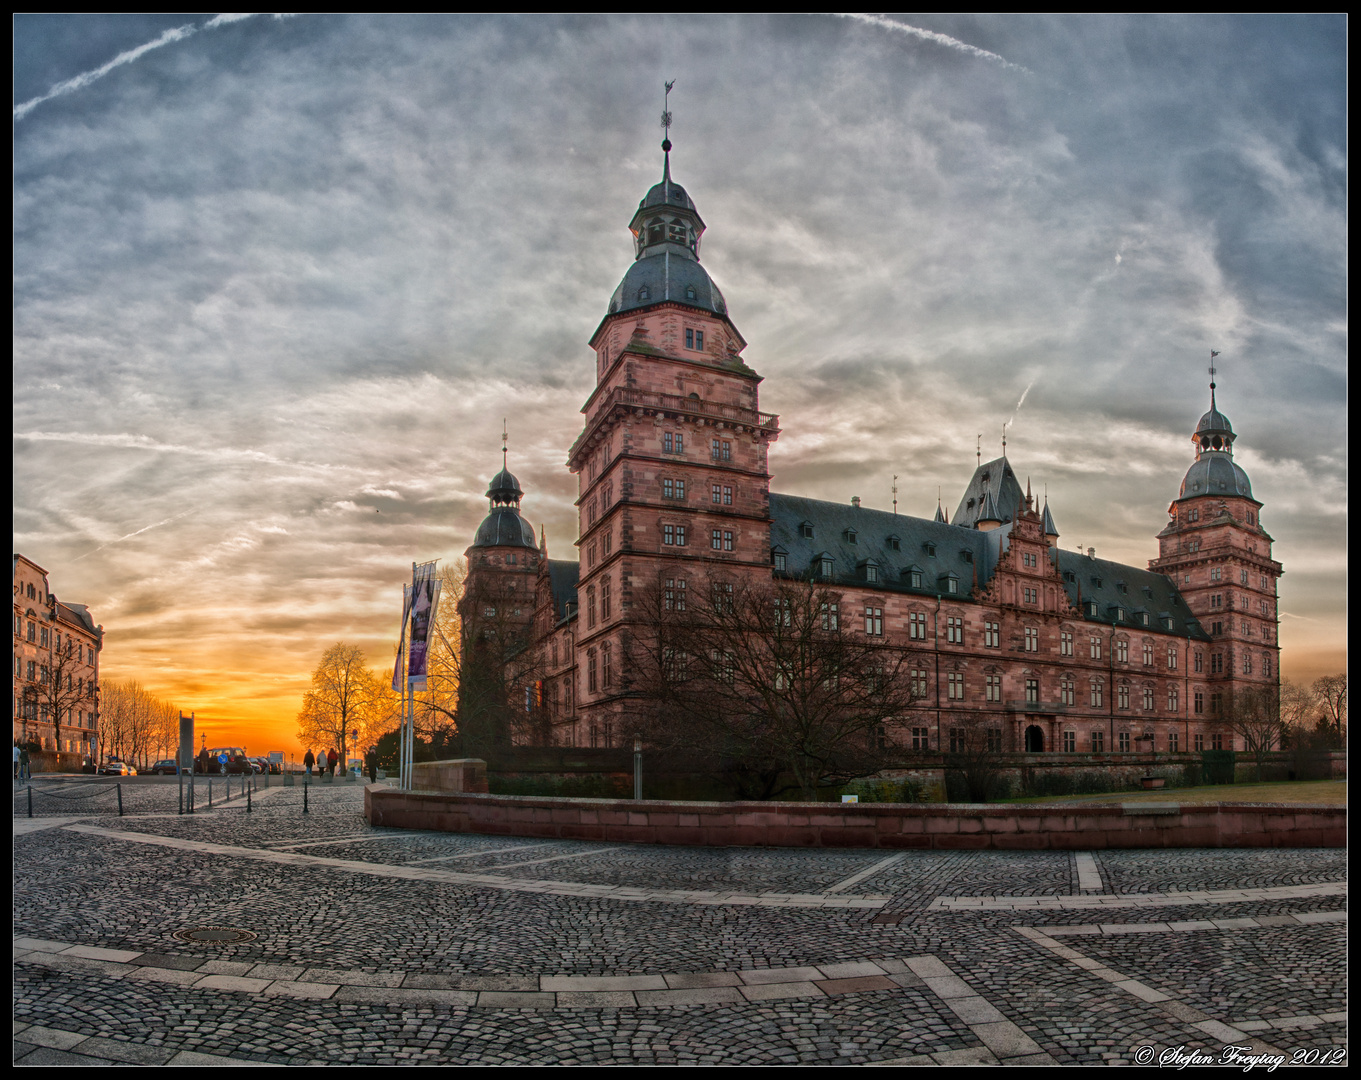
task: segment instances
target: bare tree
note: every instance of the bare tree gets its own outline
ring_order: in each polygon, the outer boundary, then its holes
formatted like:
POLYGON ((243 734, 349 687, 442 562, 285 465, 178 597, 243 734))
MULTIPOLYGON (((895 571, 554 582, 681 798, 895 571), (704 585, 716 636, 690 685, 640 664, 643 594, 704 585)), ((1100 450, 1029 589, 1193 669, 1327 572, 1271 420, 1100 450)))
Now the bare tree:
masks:
POLYGON ((1266 755, 1282 745, 1286 731, 1281 717, 1280 700, 1276 687, 1250 687, 1237 688, 1227 704, 1227 718, 1232 731, 1243 739, 1247 751, 1253 755, 1256 765, 1256 780, 1261 781, 1263 777, 1263 766, 1266 755))
POLYGON ((347 744, 357 730, 361 740, 377 714, 375 706, 380 696, 379 678, 365 665, 363 652, 359 647, 338 642, 327 649, 312 676, 312 688, 305 694, 302 708, 298 714, 299 738, 303 743, 316 743, 325 747, 338 747, 342 769, 347 759, 347 744))
POLYGON ((791 786, 811 800, 819 789, 871 774, 905 756, 893 742, 894 727, 910 713, 916 700, 905 650, 883 645, 882 625, 855 626, 840 593, 813 583, 760 581, 719 572, 682 582, 679 572, 665 572, 634 601, 643 625, 626 643, 629 691, 649 703, 645 723, 648 744, 660 750, 697 753, 720 766, 749 793, 766 799, 791 786))
POLYGON ((1311 741, 1310 734, 1318 709, 1317 697, 1312 690, 1283 678, 1279 687, 1279 709, 1285 732, 1284 736, 1295 747, 1302 747, 1311 741))
POLYGON ((95 683, 84 678, 85 667, 80 663, 79 653, 72 637, 68 635, 62 644, 52 649, 47 656, 48 663, 42 665, 36 689, 36 706, 43 719, 52 718, 57 749, 62 750, 62 725, 64 721, 75 724, 75 711, 94 711, 96 703, 95 683))
POLYGON ((968 790, 970 802, 984 803, 996 795, 1003 764, 1003 731, 998 721, 983 714, 970 713, 951 713, 949 719, 948 750, 945 756, 945 768, 959 772, 968 790))
POLYGON ((1338 674, 1317 679, 1312 686, 1321 712, 1322 728, 1327 736, 1330 747, 1334 749, 1344 749, 1346 744, 1347 700, 1347 674, 1343 672, 1338 674))

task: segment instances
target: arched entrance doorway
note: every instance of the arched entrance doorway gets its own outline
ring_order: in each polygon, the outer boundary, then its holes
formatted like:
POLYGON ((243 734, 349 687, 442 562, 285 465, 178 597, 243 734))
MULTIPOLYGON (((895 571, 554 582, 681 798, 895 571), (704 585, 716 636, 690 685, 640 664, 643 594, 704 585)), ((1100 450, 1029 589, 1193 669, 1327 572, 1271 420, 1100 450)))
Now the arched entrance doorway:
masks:
POLYGON ((1044 739, 1042 729, 1036 725, 1029 725, 1025 732, 1025 751, 1028 753, 1039 753, 1044 751, 1044 739))

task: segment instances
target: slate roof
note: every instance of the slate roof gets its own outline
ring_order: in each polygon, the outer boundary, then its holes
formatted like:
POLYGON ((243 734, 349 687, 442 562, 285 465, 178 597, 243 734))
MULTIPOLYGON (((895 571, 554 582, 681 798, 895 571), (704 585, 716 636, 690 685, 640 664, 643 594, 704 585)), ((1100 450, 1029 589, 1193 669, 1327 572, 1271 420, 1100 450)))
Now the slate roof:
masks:
POLYGON ((1076 605, 1080 598, 1085 620, 1172 634, 1209 642, 1209 636, 1199 624, 1181 595, 1168 577, 1159 573, 1088 556, 1080 552, 1058 549, 1058 562, 1065 590, 1076 605), (1094 600, 1096 604, 1096 615, 1089 614, 1087 605, 1094 600), (1140 617, 1145 611, 1150 616, 1147 627, 1143 626, 1140 617), (1121 618, 1116 618, 1117 608, 1122 610, 1121 618), (1170 626, 1163 621, 1170 616, 1170 626))
POLYGON ((957 579, 957 596, 967 595, 973 586, 975 565, 980 582, 989 579, 995 567, 1000 546, 994 533, 985 533, 933 521, 866 508, 793 496, 770 493, 771 545, 785 551, 787 572, 792 577, 803 577, 811 570, 815 555, 829 554, 833 560, 832 583, 863 586, 867 584, 866 563, 871 560, 878 564, 879 580, 875 586, 890 591, 928 596, 949 595, 944 579, 952 573, 957 579), (922 570, 922 587, 913 589, 902 573, 914 567, 922 570), (812 526, 813 537, 804 537, 801 526, 806 523, 812 526), (965 550, 971 550, 975 563, 965 559, 965 550), (848 540, 849 529, 855 529, 855 542, 848 540), (889 540, 898 537, 896 550, 889 540), (934 545, 934 555, 928 553, 928 545, 934 545))
POLYGON ((81 604, 70 604, 58 601, 58 607, 61 613, 65 615, 70 622, 78 623, 92 634, 99 637, 99 632, 86 606, 81 604))
POLYGON ((479 526, 471 547, 489 547, 506 546, 521 547, 537 550, 538 546, 532 525, 511 505, 495 506, 479 526))
POLYGON ((1183 480, 1177 501, 1208 495, 1230 495, 1244 497, 1255 501, 1247 474, 1224 452, 1208 452, 1201 455, 1190 467, 1183 480))
POLYGON ((998 519, 1004 522, 1013 520, 1023 505, 1023 494, 1013 470, 1004 456, 978 465, 951 520, 954 525, 971 528, 977 524, 983 511, 985 493, 992 496, 998 519))
POLYGON ((608 310, 610 314, 644 308, 669 300, 727 317, 726 302, 707 272, 691 254, 678 244, 662 244, 660 253, 639 258, 631 265, 610 299, 608 310))
MULTIPOLYGON (((957 581, 957 597, 967 597, 973 587, 975 567, 980 588, 991 580, 1004 547, 1009 545, 1011 523, 987 532, 905 515, 771 492, 771 547, 786 554, 786 575, 797 579, 809 574, 815 560, 826 555, 834 560, 830 584, 863 587, 926 597, 950 596, 946 582, 952 573, 957 581), (913 588, 904 572, 916 568, 922 571, 922 587, 913 588), (879 582, 870 584, 864 569, 870 560, 878 564, 879 582), (811 526, 812 536, 804 536, 804 525, 811 526), (890 538, 897 537, 899 546, 894 549, 890 538)), ((1073 582, 1064 577, 1065 590, 1076 605, 1081 598, 1085 620, 1209 641, 1170 579, 1159 573, 1053 548, 1057 551, 1059 570, 1073 575, 1073 582), (1086 601, 1096 601, 1096 614, 1086 615, 1086 601), (1150 622, 1145 629, 1139 618, 1146 611, 1150 622), (1116 609, 1124 609, 1117 624, 1116 609)))
POLYGON ((577 604, 577 587, 580 571, 579 562, 571 560, 547 560, 555 618, 561 620, 567 615, 566 604, 577 604))

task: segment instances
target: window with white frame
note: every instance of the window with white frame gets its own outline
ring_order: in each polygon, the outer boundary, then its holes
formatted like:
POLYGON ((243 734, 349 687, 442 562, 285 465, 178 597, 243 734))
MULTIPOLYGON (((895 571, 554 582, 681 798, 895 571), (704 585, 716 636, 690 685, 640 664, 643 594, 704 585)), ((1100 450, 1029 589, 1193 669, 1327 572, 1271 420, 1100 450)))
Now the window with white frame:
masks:
POLYGON ((1038 628, 1030 627, 1025 628, 1025 651, 1030 652, 1038 652, 1038 647, 1039 635, 1038 628))
POLYGON ((925 613, 917 612, 913 612, 909 614, 909 638, 912 640, 923 640, 927 639, 926 617, 925 613))
POLYGON ((1073 652, 1074 636, 1072 631, 1062 630, 1060 634, 1060 656, 1073 656, 1073 652))
POLYGON ((1070 706, 1075 705, 1075 686, 1071 678, 1064 678, 1060 684, 1060 697, 1063 704, 1070 706))
POLYGON ((1120 684, 1117 688, 1117 707, 1126 710, 1130 707, 1130 702, 1129 687, 1124 684, 1120 684))
POLYGON ((1124 663, 1128 663, 1128 641, 1124 639, 1117 639, 1115 642, 1115 658, 1117 662, 1124 663))
POLYGON ((947 696, 950 701, 961 701, 965 700, 965 690, 964 677, 962 673, 949 673, 947 676, 947 696))
POLYGON ((865 634, 873 636, 883 636, 883 615, 882 608, 866 606, 865 611, 865 634))
POLYGON ((1103 704, 1104 690, 1103 683, 1099 680, 1092 680, 1090 684, 1090 705, 1093 707, 1101 707, 1103 704))
POLYGON ((839 607, 837 603, 826 602, 821 604, 821 623, 823 631, 835 632, 839 630, 839 607))
POLYGON ((998 674, 989 674, 985 676, 985 691, 986 701, 990 703, 999 703, 1002 699, 1002 677, 998 674))
POLYGON ((964 622, 962 617, 947 617, 947 643, 963 645, 964 641, 964 622))
POLYGON ((984 626, 984 641, 985 647, 996 648, 1000 648, 1000 623, 993 621, 985 621, 984 626))

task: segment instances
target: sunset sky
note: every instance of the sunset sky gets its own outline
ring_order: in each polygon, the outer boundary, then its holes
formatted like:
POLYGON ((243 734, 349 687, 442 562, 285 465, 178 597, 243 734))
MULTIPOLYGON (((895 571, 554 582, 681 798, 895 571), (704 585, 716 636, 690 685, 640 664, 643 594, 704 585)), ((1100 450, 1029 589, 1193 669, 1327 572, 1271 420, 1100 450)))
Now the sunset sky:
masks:
POLYGON ((1011 464, 1047 496, 1065 546, 1144 566, 1192 456, 1189 434, 1208 403, 1208 352, 1219 349, 1219 395, 1281 563, 1283 674, 1302 681, 1343 668, 1346 651, 1346 17, 1165 17, 921 16, 429 17, 20 16, 15 19, 14 548, 45 567, 59 599, 87 604, 105 631, 103 678, 134 678, 198 716, 209 741, 296 752, 296 714, 317 658, 336 640, 361 644, 377 668, 389 666, 412 560, 459 558, 484 513, 505 416, 527 518, 545 525, 553 558, 573 557, 575 483, 563 464, 594 376, 588 340, 633 255, 626 224, 661 168, 662 81, 675 79, 672 168, 709 225, 702 250, 784 431, 770 456, 774 490, 889 509, 897 473, 900 513, 933 515, 938 491, 952 511, 974 466, 977 435, 993 458, 1006 421, 1011 464))

